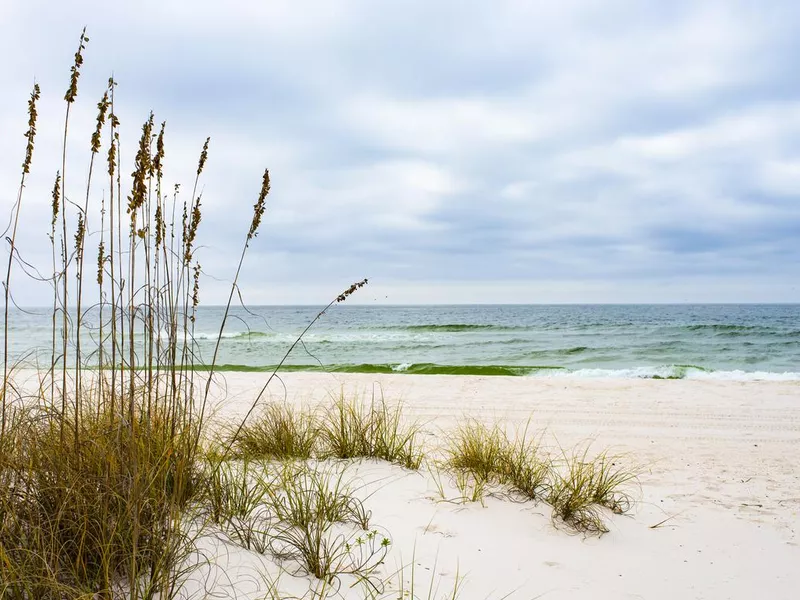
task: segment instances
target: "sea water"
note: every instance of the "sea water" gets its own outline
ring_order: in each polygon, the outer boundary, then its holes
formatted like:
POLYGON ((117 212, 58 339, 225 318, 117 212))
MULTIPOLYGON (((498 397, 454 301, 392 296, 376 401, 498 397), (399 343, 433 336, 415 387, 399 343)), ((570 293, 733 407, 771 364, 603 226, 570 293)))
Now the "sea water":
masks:
MULTIPOLYGON (((287 358, 284 369, 340 372, 505 375, 544 377, 577 376, 588 377, 763 379, 800 380, 800 305, 521 305, 377 306, 335 305, 317 321, 287 358)), ((321 307, 298 306, 231 308, 216 360, 220 370, 269 371, 279 362, 302 331, 319 314, 321 307)), ((46 309, 14 310, 11 315, 10 358, 16 362, 49 364, 52 339, 52 314, 46 309)), ((194 362, 199 365, 210 362, 224 312, 222 307, 199 308, 193 334, 194 362)), ((81 344, 89 363, 98 340, 97 315, 89 313, 81 344)))

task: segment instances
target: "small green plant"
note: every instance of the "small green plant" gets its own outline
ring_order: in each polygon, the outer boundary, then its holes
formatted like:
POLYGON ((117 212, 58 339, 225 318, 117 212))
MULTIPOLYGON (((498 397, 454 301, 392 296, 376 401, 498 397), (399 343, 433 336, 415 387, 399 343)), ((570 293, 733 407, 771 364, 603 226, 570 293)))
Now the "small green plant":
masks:
MULTIPOLYGON (((232 456, 239 458, 291 459, 309 459, 313 454, 318 438, 318 427, 316 414, 310 410, 294 408, 286 404, 270 403, 263 408, 260 414, 242 427, 231 446, 232 456)), ((232 435, 235 429, 231 428, 228 435, 232 435)))
POLYGON ((502 487, 526 499, 539 500, 544 495, 548 485, 550 461, 544 457, 538 442, 529 432, 529 423, 512 438, 497 424, 490 426, 473 418, 461 424, 447 439, 445 466, 454 472, 456 485, 461 491, 470 490, 466 497, 474 496, 482 501, 482 496, 491 486, 502 487))
POLYGON ((461 593, 464 582, 464 578, 457 567, 451 590, 450 588, 442 594, 439 590, 441 582, 440 576, 432 575, 438 572, 438 556, 430 570, 432 574, 426 588, 420 589, 417 572, 416 548, 412 554, 410 565, 403 564, 389 577, 385 579, 380 587, 370 586, 365 586, 365 600, 457 600, 461 593))
POLYGON ((398 464, 412 470, 419 469, 424 456, 418 440, 420 427, 417 423, 405 424, 402 419, 402 405, 390 406, 381 395, 380 399, 373 397, 368 404, 356 398, 348 399, 342 393, 323 414, 320 428, 322 456, 346 459, 371 457, 398 464))
POLYGON ((269 492, 260 473, 262 465, 249 460, 239 462, 210 459, 206 464, 202 481, 201 504, 207 509, 209 520, 213 523, 219 525, 232 519, 249 515, 261 504, 269 492))
POLYGON ((543 452, 539 440, 530 433, 530 420, 523 429, 517 432, 513 439, 505 438, 502 445, 500 463, 500 480, 514 493, 525 499, 536 500, 545 498, 549 491, 552 462, 543 452))
POLYGON ((296 574, 310 574, 321 580, 332 583, 344 575, 353 576, 362 581, 371 580, 377 568, 382 565, 391 545, 391 539, 377 529, 354 533, 337 532, 331 523, 319 520, 311 523, 304 527, 277 527, 272 535, 271 551, 273 556, 285 564, 292 562, 297 565, 296 574))
POLYGON ((351 523, 365 530, 369 529, 371 512, 365 508, 363 502, 354 496, 354 490, 345 477, 345 469, 338 466, 325 469, 311 467, 307 464, 289 464, 282 465, 275 480, 266 486, 270 509, 278 521, 297 527, 303 528, 316 521, 335 523, 351 523))
POLYGON ((453 470, 470 472, 478 479, 488 482, 497 479, 502 472, 505 446, 505 437, 503 431, 496 425, 490 427, 476 419, 470 419, 460 424, 454 433, 447 437, 446 458, 446 465, 453 470))
POLYGON ((369 579, 377 566, 383 561, 391 542, 387 536, 370 527, 371 513, 356 496, 345 476, 345 469, 340 466, 322 470, 305 463, 287 463, 282 465, 273 465, 274 469, 262 469, 259 477, 247 484, 264 491, 259 505, 247 505, 242 511, 231 511, 221 523, 223 530, 232 541, 248 549, 271 556, 285 565, 294 565, 294 572, 312 575, 331 584, 343 574, 369 579))
POLYGON ((626 491, 625 486, 636 481, 636 474, 617 464, 619 459, 603 453, 594 458, 588 458, 588 448, 564 458, 563 471, 554 469, 553 480, 548 499, 553 508, 553 516, 576 531, 591 534, 602 534, 608 531, 601 508, 605 507, 618 514, 626 513, 632 505, 632 496, 626 491))

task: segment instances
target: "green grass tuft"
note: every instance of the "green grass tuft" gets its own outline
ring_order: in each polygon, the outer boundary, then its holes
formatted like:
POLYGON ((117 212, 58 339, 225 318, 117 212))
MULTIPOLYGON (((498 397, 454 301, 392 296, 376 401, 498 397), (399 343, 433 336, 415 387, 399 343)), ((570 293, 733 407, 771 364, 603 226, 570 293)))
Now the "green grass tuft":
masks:
POLYGON ((553 508, 553 517, 564 523, 574 530, 591 534, 601 534, 607 532, 608 528, 603 518, 602 508, 608 509, 619 515, 631 510, 633 499, 627 488, 636 482, 637 477, 635 472, 625 469, 620 463, 620 457, 614 457, 604 452, 593 458, 589 458, 587 448, 582 452, 575 452, 570 456, 565 456, 564 463, 561 469, 554 469, 552 486, 547 499, 553 508))
POLYGON ((406 424, 402 419, 402 405, 390 406, 383 398, 377 399, 373 397, 369 404, 356 398, 348 400, 342 393, 321 416, 320 430, 321 444, 320 455, 324 457, 345 459, 362 458, 376 458, 397 464, 412 470, 418 470, 424 457, 419 441, 420 426, 416 423, 406 424))
MULTIPOLYGON (((265 406, 260 413, 244 425, 238 433, 231 447, 233 456, 237 458, 260 459, 308 459, 313 456, 319 436, 319 426, 316 414, 308 410, 294 408, 285 404, 270 403, 265 406)), ((232 436, 236 428, 231 428, 227 435, 232 436)))

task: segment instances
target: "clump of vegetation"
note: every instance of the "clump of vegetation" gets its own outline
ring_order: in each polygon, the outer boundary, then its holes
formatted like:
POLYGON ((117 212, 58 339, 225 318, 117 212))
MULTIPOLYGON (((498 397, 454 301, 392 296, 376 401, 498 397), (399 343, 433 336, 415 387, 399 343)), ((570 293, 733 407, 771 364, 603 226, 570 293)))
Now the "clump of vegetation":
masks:
POLYGON ((552 465, 550 457, 546 455, 541 446, 540 439, 530 432, 530 421, 520 430, 516 431, 513 437, 505 437, 502 445, 500 467, 500 479, 513 493, 525 499, 537 501, 543 499, 549 493, 552 465))
POLYGON ((121 582, 144 595, 171 589, 176 575, 173 566, 190 551, 191 537, 180 523, 197 488, 198 466, 194 450, 197 434, 196 424, 174 422, 165 415, 161 401, 147 413, 141 398, 134 401, 134 414, 126 412, 130 405, 126 398, 106 399, 98 406, 83 402, 76 428, 71 411, 67 416, 37 407, 15 421, 5 434, 14 438, 14 447, 5 452, 1 462, 5 493, 0 498, 0 555, 12 577, 3 576, 4 598, 46 598, 68 593, 120 592, 121 582), (66 449, 61 437, 64 430, 72 432, 66 449))
POLYGON ((315 521, 326 521, 332 523, 350 523, 358 526, 363 530, 368 530, 370 526, 371 512, 366 509, 361 501, 355 497, 352 483, 346 479, 346 472, 344 468, 335 465, 331 467, 319 466, 313 467, 306 463, 288 463, 281 466, 272 480, 272 484, 268 486, 269 504, 278 520, 297 527, 304 527, 315 521))
POLYGON ((633 498, 627 490, 629 484, 635 483, 636 473, 622 466, 620 457, 603 453, 591 459, 588 455, 588 449, 584 450, 565 457, 562 470, 554 469, 551 489, 546 499, 553 506, 553 515, 572 528, 578 531, 600 534, 608 531, 601 508, 606 508, 617 514, 623 514, 631 509, 633 498))
POLYGON ((487 490, 500 487, 530 500, 540 500, 548 486, 550 460, 541 451, 538 443, 529 435, 529 422, 523 430, 511 436, 497 424, 490 426, 473 418, 460 424, 454 433, 447 437, 445 466, 456 473, 455 481, 459 489, 464 488, 470 477, 474 480, 472 496, 476 495, 476 490, 487 490))
POLYGON ((406 424, 402 418, 402 404, 390 406, 382 396, 378 398, 374 397, 368 403, 357 398, 348 398, 341 394, 322 415, 320 426, 321 446, 320 453, 321 457, 331 457, 343 459, 370 457, 392 462, 413 470, 418 470, 424 457, 419 440, 420 427, 418 423, 406 424))
POLYGON ((261 464, 255 469, 250 462, 221 464, 212 471, 206 483, 210 497, 220 500, 210 502, 216 508, 210 515, 212 520, 231 541, 249 550, 273 557, 295 573, 310 574, 330 584, 343 575, 351 575, 367 580, 382 562, 392 542, 371 525, 371 513, 356 495, 352 485, 346 476, 346 469, 336 465, 329 467, 302 462, 261 464))
POLYGON ((471 419, 461 423, 453 433, 447 437, 446 463, 451 469, 468 471, 481 480, 489 481, 500 476, 503 469, 503 459, 506 441, 504 432, 496 425, 491 427, 476 419, 471 419))
MULTIPOLYGON (((520 431, 511 436, 497 424, 491 426, 474 419, 460 424, 456 431, 448 437, 443 466, 453 473, 453 482, 460 495, 460 500, 482 503, 487 494, 509 493, 527 500, 544 501, 552 506, 554 519, 577 531, 592 534, 601 534, 607 531, 601 508, 607 508, 617 514, 628 512, 634 502, 627 488, 636 481, 636 473, 624 467, 622 458, 604 452, 593 458, 589 458, 587 449, 564 459, 563 464, 558 464, 543 452, 539 440, 530 434, 530 422, 520 431)), ((437 470, 437 488, 441 498, 447 497, 437 470)))
MULTIPOLYGON (((286 404, 268 403, 255 418, 247 422, 241 429, 232 444, 231 449, 233 457, 273 459, 308 459, 313 456, 318 445, 319 427, 317 413, 303 408, 296 409, 286 404)), ((232 439, 234 429, 230 427, 227 436, 232 439)))
MULTIPOLYGON (((170 598, 193 539, 185 523, 197 492, 208 392, 194 374, 194 326, 199 300, 200 266, 195 255, 202 214, 198 183, 208 158, 208 139, 202 148, 190 196, 184 199, 177 184, 170 193, 164 182, 166 145, 165 123, 158 126, 152 113, 144 121, 131 167, 120 165, 121 146, 115 94, 118 83, 111 78, 98 103, 96 125, 88 143, 88 172, 80 192, 68 169, 67 150, 71 110, 78 97, 78 86, 88 37, 82 31, 66 91, 62 158, 53 189, 50 237, 52 252, 52 343, 47 371, 34 394, 25 394, 13 385, 9 351, 9 307, 13 303, 12 266, 25 263, 15 243, 19 225, 24 217, 24 193, 33 162, 39 85, 31 93, 22 176, 13 214, 5 282, 3 378, 0 399, 0 597, 14 599, 82 597, 170 598), (97 190, 98 162, 105 159, 105 187, 97 190), (87 351, 85 342, 90 335, 96 346, 87 351), (94 266, 87 267, 86 256, 95 254, 94 266), (123 182, 130 168, 133 174, 128 185, 123 182), (83 283, 96 279, 92 290, 83 283)), ((266 170, 246 235, 242 259, 261 222, 270 180, 266 170)), ((238 270, 230 290, 237 288, 238 270)))
POLYGON ((236 458, 251 459, 305 460, 312 458, 326 459, 331 458, 343 459, 374 458, 397 464, 412 470, 418 470, 424 457, 419 439, 420 427, 418 423, 407 423, 402 419, 402 404, 389 404, 383 397, 365 402, 356 397, 347 397, 342 393, 327 406, 314 408, 294 407, 284 403, 269 403, 258 414, 243 425, 225 428, 217 451, 236 458))

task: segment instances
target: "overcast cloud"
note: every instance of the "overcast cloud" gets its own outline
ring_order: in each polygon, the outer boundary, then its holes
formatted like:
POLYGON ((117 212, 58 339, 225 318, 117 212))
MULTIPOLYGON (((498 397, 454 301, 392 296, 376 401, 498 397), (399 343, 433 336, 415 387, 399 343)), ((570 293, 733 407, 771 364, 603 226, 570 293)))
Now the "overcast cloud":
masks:
MULTIPOLYGON (((90 37, 76 111, 68 193, 79 196, 88 160, 87 148, 96 104, 112 71, 119 83, 118 100, 129 162, 141 123, 151 109, 167 124, 167 177, 188 186, 205 136, 213 138, 204 183, 203 249, 198 256, 207 274, 203 300, 219 303, 246 230, 264 166, 270 168, 273 184, 265 225, 249 256, 242 286, 248 303, 321 303, 363 276, 373 281, 357 302, 800 302, 800 77, 795 63, 800 51, 800 3, 793 1, 632 1, 310 0, 117 2, 5 0, 0 4, 0 51, 4 58, 0 104, 0 205, 7 214, 16 195, 24 142, 26 100, 35 77, 42 87, 41 120, 19 245, 28 260, 48 265, 49 191, 59 160, 64 94, 77 38, 84 24, 90 37)), ((21 304, 44 304, 41 286, 21 280, 14 293, 21 304)))

